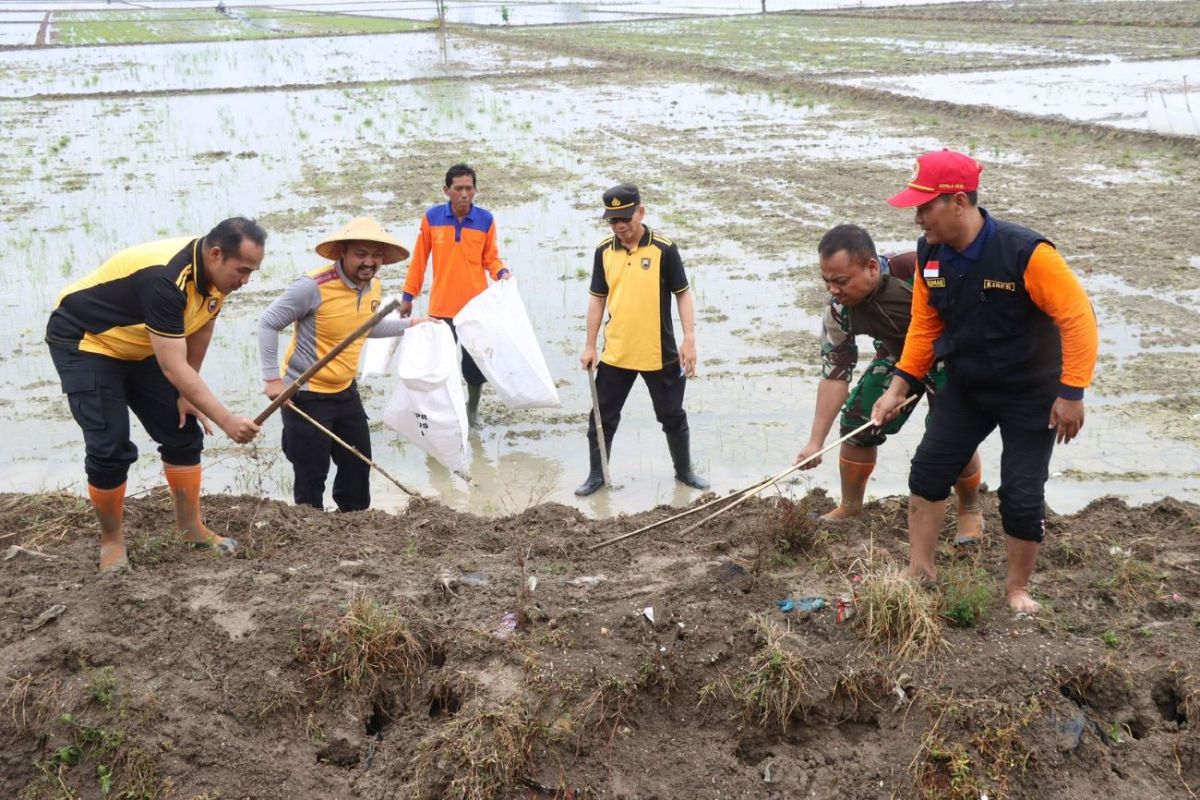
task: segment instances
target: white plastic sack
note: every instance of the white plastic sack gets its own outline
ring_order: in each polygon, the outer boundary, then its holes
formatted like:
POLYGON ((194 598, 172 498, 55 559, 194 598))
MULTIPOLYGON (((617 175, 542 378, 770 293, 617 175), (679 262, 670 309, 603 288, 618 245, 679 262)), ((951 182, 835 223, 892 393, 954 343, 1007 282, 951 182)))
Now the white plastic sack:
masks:
MULTIPOLYGON (((391 370, 394 361, 393 357, 401 337, 382 337, 380 338, 367 338, 364 345, 360 365, 360 372, 363 376, 388 374, 391 370)), ((399 311, 397 310, 384 319, 400 319, 399 311)))
POLYGON ((469 480, 469 468, 465 400, 459 374, 457 349, 448 325, 431 322, 411 327, 400 339, 396 379, 392 393, 383 415, 385 423, 452 471, 469 480))
POLYGON ((519 293, 516 278, 497 282, 468 302, 454 318, 459 340, 498 394, 511 408, 561 407, 561 403, 519 293))

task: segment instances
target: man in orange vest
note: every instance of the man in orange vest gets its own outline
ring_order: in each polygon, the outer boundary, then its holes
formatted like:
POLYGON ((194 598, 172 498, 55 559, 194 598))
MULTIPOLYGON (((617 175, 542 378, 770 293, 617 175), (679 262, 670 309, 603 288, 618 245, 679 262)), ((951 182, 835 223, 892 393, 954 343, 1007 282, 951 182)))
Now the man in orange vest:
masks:
POLYGON ((891 206, 914 209, 914 222, 923 232, 917 243, 918 271, 913 286, 912 317, 893 382, 872 408, 872 419, 884 424, 897 416, 901 401, 915 390, 938 358, 946 364, 947 379, 911 465, 909 515, 910 560, 905 574, 919 579, 936 579, 935 552, 950 488, 986 436, 999 427, 1002 443, 999 502, 1008 559, 1005 600, 1015 613, 1036 613, 1040 605, 1030 596, 1030 583, 1045 530, 1044 488, 1054 445, 1069 443, 1085 423, 1084 393, 1092 378, 1098 350, 1097 322, 1086 292, 1053 244, 1038 232, 994 217, 976 203, 981 165, 970 156, 947 149, 923 154, 907 187, 889 199, 891 206))
MULTIPOLYGON (((359 217, 317 245, 315 253, 333 262, 312 270, 296 279, 263 313, 259 322, 259 350, 266 395, 273 399, 317 361, 370 318, 381 306, 382 290, 378 272, 381 266, 405 260, 409 252, 371 218, 359 217), (278 333, 289 325, 295 326, 281 366, 277 355, 278 333)), ((369 466, 338 444, 286 405, 282 411, 282 448, 294 471, 293 502, 321 509, 331 460, 337 467, 332 496, 340 512, 363 510, 370 506, 369 466)), ((355 380, 364 339, 359 338, 315 373, 292 399, 292 404, 370 459, 371 447, 368 423, 355 380)), ((368 337, 398 336, 418 320, 387 318, 373 326, 368 337)))

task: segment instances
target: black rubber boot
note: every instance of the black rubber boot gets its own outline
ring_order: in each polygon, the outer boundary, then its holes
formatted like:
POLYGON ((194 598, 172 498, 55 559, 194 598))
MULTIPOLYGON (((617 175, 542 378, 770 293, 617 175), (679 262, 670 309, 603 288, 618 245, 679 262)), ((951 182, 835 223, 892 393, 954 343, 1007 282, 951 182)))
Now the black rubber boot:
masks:
MULTIPOLYGON (((581 485, 575 489, 575 495, 582 497, 590 495, 597 491, 605 485, 602 466, 600 449, 597 443, 589 437, 589 446, 590 468, 589 475, 581 485)), ((611 443, 608 443, 608 452, 611 457, 611 443)))
POLYGON ((482 425, 478 412, 482 388, 482 385, 468 385, 468 397, 466 407, 469 427, 473 429, 480 429, 482 425))
POLYGON ((686 430, 679 433, 667 433, 667 440, 675 471, 675 476, 677 480, 692 488, 700 490, 706 490, 710 488, 710 484, 702 478, 695 474, 692 468, 690 457, 690 431, 686 430))

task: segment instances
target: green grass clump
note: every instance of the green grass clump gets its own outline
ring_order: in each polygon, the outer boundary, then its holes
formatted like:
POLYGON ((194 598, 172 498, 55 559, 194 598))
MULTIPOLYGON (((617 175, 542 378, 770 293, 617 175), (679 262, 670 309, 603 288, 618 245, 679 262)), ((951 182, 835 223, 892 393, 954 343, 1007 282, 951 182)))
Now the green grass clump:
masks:
POLYGON ((942 598, 942 614, 954 627, 972 627, 977 625, 986 615, 996 594, 996 583, 989 573, 977 564, 966 562, 958 562, 942 570, 939 576, 939 588, 942 598))

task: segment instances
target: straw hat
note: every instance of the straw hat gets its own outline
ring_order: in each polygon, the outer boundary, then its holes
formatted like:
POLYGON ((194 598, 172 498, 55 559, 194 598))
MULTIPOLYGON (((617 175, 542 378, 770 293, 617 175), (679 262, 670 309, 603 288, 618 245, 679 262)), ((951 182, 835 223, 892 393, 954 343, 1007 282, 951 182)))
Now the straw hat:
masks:
POLYGON ((367 241, 383 245, 385 249, 384 264, 390 264, 406 260, 410 255, 408 250, 382 229, 376 221, 368 217, 359 217, 354 219, 341 229, 318 244, 315 249, 316 253, 326 259, 335 260, 341 257, 341 250, 339 246, 342 242, 355 241, 367 241))

